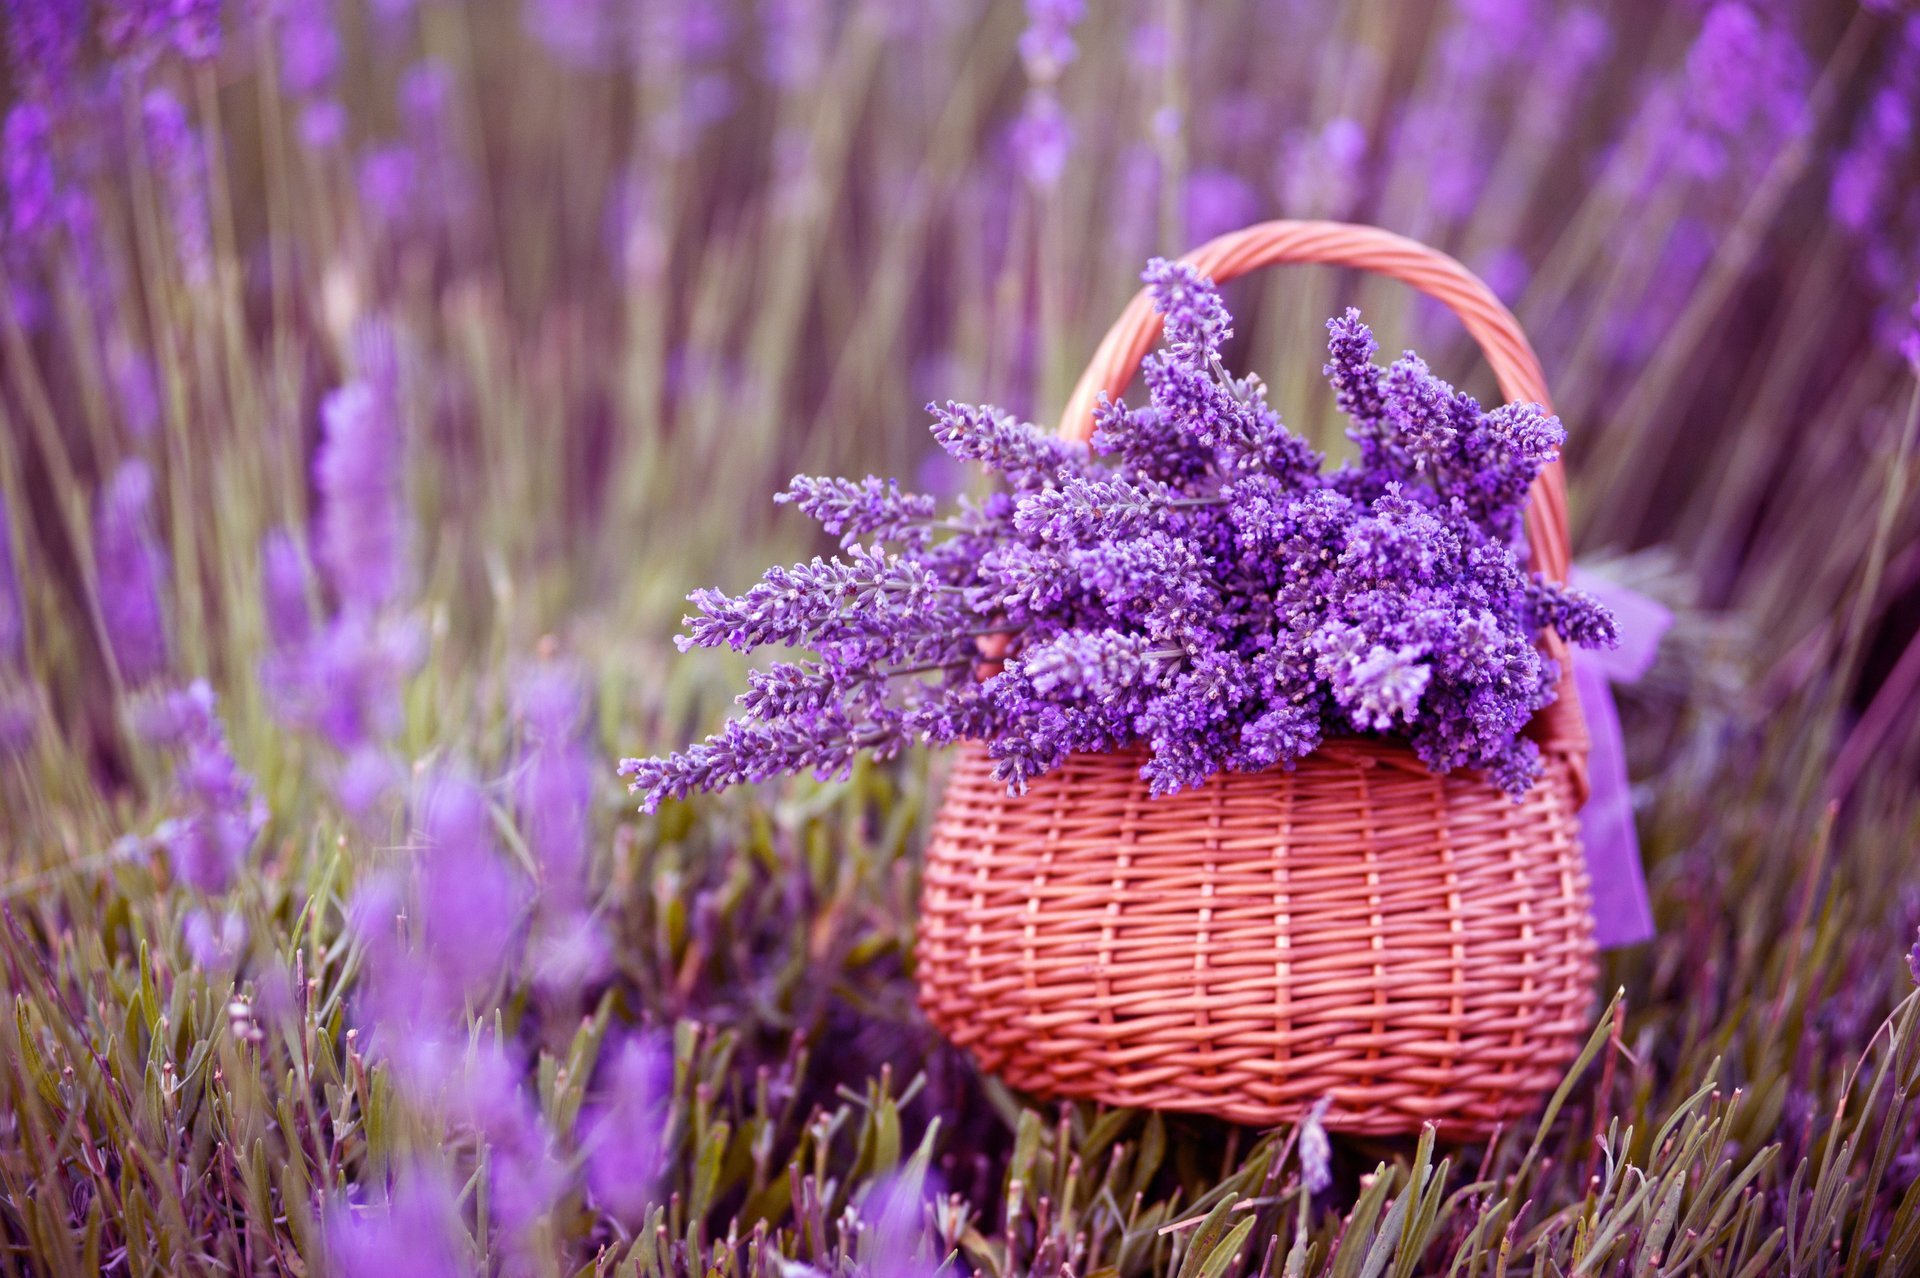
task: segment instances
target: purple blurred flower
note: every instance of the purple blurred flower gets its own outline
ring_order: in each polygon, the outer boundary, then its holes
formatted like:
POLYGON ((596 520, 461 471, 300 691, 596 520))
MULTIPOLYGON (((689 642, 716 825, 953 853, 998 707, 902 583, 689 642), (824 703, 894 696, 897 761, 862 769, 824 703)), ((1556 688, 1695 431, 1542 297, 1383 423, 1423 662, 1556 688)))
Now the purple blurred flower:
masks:
POLYGON ((1290 216, 1344 218, 1352 214, 1360 195, 1361 169, 1367 154, 1367 138, 1363 127, 1351 118, 1341 117, 1330 121, 1316 131, 1295 130, 1284 140, 1274 182, 1285 212, 1290 216))
POLYGON ((38 720, 38 700, 25 667, 25 614, 14 555, 11 521, 4 496, 0 494, 0 759, 22 754, 32 743, 38 720))
POLYGON ((198 680, 184 690, 168 693, 142 707, 139 727, 149 740, 175 754, 173 785, 176 814, 162 825, 155 837, 168 851, 179 877, 204 893, 217 894, 228 888, 267 821, 266 806, 254 796, 251 779, 236 764, 217 713, 214 695, 205 680, 198 680))
POLYGON ((581 1148, 585 1151, 587 1183, 596 1200, 611 1214, 630 1225, 644 1218, 667 1152, 663 1124, 671 1099, 673 1062, 670 1047, 653 1037, 635 1036, 621 1043, 604 1069, 600 1099, 583 1113, 579 1124, 581 1148))
POLYGON ((1029 93, 1023 112, 1010 131, 1009 139, 1018 167, 1030 184, 1043 192, 1057 186, 1073 143, 1074 131, 1057 97, 1050 92, 1037 89, 1029 93))
POLYGON ((622 25, 608 0, 530 0, 520 8, 523 28, 545 46, 554 57, 569 64, 588 67, 606 65, 611 51, 619 47, 622 25))
POLYGON ((329 394, 322 405, 322 439, 314 460, 314 478, 321 505, 316 556, 347 614, 369 614, 398 599, 404 583, 406 546, 403 481, 405 456, 395 375, 391 367, 377 367, 329 394))
POLYGON ((331 0, 285 0, 280 9, 280 51, 282 76, 286 88, 297 98, 313 98, 331 91, 337 74, 341 53, 339 36, 334 23, 331 0))
POLYGON ((122 423, 133 438, 143 440, 151 436, 160 419, 160 400, 154 363, 151 358, 123 336, 116 336, 108 341, 106 350, 107 370, 122 423))
POLYGON ((410 875, 397 870, 364 880, 349 907, 349 928, 365 952, 364 975, 357 998, 358 1012, 412 1100, 425 1105, 462 1104, 462 1089, 475 1085, 467 1071, 469 1014, 515 960, 526 886, 508 867, 496 842, 485 797, 476 786, 457 775, 441 771, 421 779, 413 815, 419 844, 410 875))
POLYGON ((376 746, 363 745, 349 752, 335 783, 336 794, 347 814, 365 820, 382 802, 399 793, 405 782, 405 769, 397 760, 376 746))
POLYGON ((17 757, 25 753, 32 745, 36 737, 40 718, 38 698, 31 687, 14 685, 0 678, 0 759, 17 757))
POLYGON ((1684 171, 1703 178, 1716 178, 1737 162, 1745 164, 1769 162, 1780 146, 1806 125, 1809 71, 1804 53, 1786 26, 1735 0, 1723 0, 1708 11, 1679 78, 1675 104, 1678 116, 1666 142, 1672 156, 1684 171))
POLYGON ((409 1278, 469 1278, 474 1266, 455 1242, 462 1228, 455 1194, 437 1171, 421 1167, 404 1169, 391 1178, 391 1198, 381 1206, 356 1207, 336 1202, 326 1217, 326 1238, 335 1278, 391 1278, 402 1273, 409 1278))
POLYGON ((1183 205, 1188 238, 1197 243, 1250 224, 1259 218, 1259 197, 1251 184, 1236 174, 1220 168, 1201 168, 1188 175, 1184 194, 1183 205))
POLYGON ((57 212, 56 196, 58 187, 51 145, 51 119, 45 107, 33 101, 16 102, 6 116, 0 166, 3 170, 7 197, 7 228, 10 239, 22 244, 35 242, 53 226, 57 212))
POLYGON ((313 636, 313 620, 306 562, 290 531, 283 527, 270 530, 261 543, 261 581, 263 606, 270 645, 277 653, 303 647, 313 636))
POLYGON ((205 166, 199 139, 179 100, 162 88, 148 92, 142 104, 148 154, 159 178, 183 275, 197 284, 207 280, 211 272, 211 227, 207 201, 205 166))
POLYGON ((945 1243, 927 1229, 930 1200, 938 1198, 938 1193, 911 1172, 892 1172, 877 1177, 866 1192, 859 1209, 864 1227, 859 1253, 866 1272, 888 1278, 932 1278, 941 1271, 945 1243))
POLYGON ((453 74, 446 64, 436 59, 428 58, 412 64, 402 75, 397 94, 402 121, 409 135, 417 142, 435 143, 444 136, 449 124, 454 83, 453 74))
POLYGON ((1323 1097, 1315 1103, 1301 1121, 1298 1138, 1298 1149, 1303 1187, 1310 1196, 1322 1193, 1331 1185, 1331 1145, 1322 1121, 1330 1105, 1330 1098, 1323 1097))
POLYGON ((1905 176, 1914 156, 1914 103, 1920 100, 1920 15, 1911 15, 1904 22, 1848 144, 1834 163, 1828 204, 1835 219, 1856 241, 1864 274, 1882 301, 1874 328, 1882 343, 1901 351, 1912 332, 1905 314, 1908 291, 1920 269, 1920 236, 1920 188, 1905 176))
POLYGON ((88 0, 6 0, 0 11, 4 13, 12 72, 32 95, 49 98, 59 96, 70 87, 86 30, 88 0))
POLYGON ((822 0, 762 0, 760 7, 759 36, 762 50, 761 63, 768 82, 789 92, 810 86, 818 81, 827 60, 828 41, 832 33, 829 11, 822 0))
POLYGON ((386 740, 399 730, 401 720, 400 685, 420 660, 418 629, 408 621, 382 621, 359 614, 343 613, 335 617, 307 643, 271 652, 262 673, 277 716, 291 725, 320 732, 335 748, 348 752, 386 740))
POLYGON ((1541 43, 1541 19, 1536 0, 1455 0, 1455 23, 1447 34, 1443 55, 1456 70, 1488 69, 1503 66, 1536 51, 1541 43))
POLYGON ((1660 262, 1642 295, 1616 307, 1602 317, 1601 323, 1616 358, 1632 364, 1650 357, 1690 299, 1694 287, 1710 263, 1721 240, 1712 227, 1696 217, 1683 215, 1675 219, 1658 245, 1660 262))
POLYGON ((358 188, 361 200, 378 224, 390 228, 406 226, 413 217, 420 190, 417 158, 412 148, 403 144, 388 144, 368 149, 360 159, 358 171, 358 188))
MULTIPOLYGON (((569 1177, 554 1140, 527 1085, 531 1067, 513 1048, 487 1033, 459 1054, 442 1076, 420 1080, 435 1090, 411 1099, 441 1108, 451 1120, 483 1136, 487 1142, 493 1207, 511 1248, 524 1251, 537 1242, 530 1232, 569 1188, 569 1177)), ((509 1271, 525 1270, 524 1264, 509 1271)))
POLYGON ((330 98, 321 98, 308 103, 301 111, 298 122, 298 133, 303 144, 312 149, 325 150, 339 144, 346 135, 348 121, 345 109, 338 101, 330 98))
POLYGON ((1495 294, 1510 305, 1516 302, 1525 290, 1532 273, 1526 257, 1517 250, 1503 247, 1492 251, 1476 264, 1476 272, 1495 294))
POLYGON ((1917 289, 1915 301, 1908 311, 1908 321, 1897 343, 1899 352, 1917 374, 1920 374, 1920 290, 1917 289))
POLYGON ((16 564, 10 511, 4 495, 0 493, 0 674, 20 669, 24 659, 25 614, 16 564))
POLYGON ((576 910, 542 918, 530 944, 529 959, 535 982, 547 991, 568 995, 577 995, 606 976, 612 965, 612 945, 604 929, 590 914, 576 910))
POLYGON ((131 60, 136 65, 147 63, 171 51, 191 61, 208 61, 220 53, 222 0, 108 0, 103 6, 101 29, 109 48, 116 54, 131 60))
POLYGON ((183 921, 183 938, 188 952, 196 966, 210 973, 230 970, 237 965, 248 939, 248 930, 244 919, 235 911, 229 910, 215 913, 201 906, 188 911, 183 921))
POLYGON ((592 800, 599 766, 596 754, 580 736, 583 702, 579 677, 563 667, 543 663, 521 675, 513 700, 521 725, 521 745, 514 783, 514 799, 519 822, 542 877, 543 887, 560 902, 573 902, 583 890, 590 836, 592 800))
POLYGON ((528 895, 527 884, 510 870, 499 849, 485 797, 477 786, 453 774, 430 776, 423 786, 415 819, 423 841, 418 863, 421 956, 450 1001, 444 1006, 457 1007, 460 999, 494 983, 512 958, 509 944, 528 895))
POLYGON ((95 571, 102 623, 121 679, 134 688, 162 674, 168 666, 169 650, 164 598, 168 564, 166 555, 154 538, 152 506, 153 477, 147 465, 137 458, 125 461, 101 494, 95 511, 94 538, 95 571))
POLYGON ((1036 83, 1052 83, 1077 56, 1072 32, 1085 15, 1085 0, 1027 0, 1028 24, 1019 41, 1019 52, 1029 79, 1036 83))

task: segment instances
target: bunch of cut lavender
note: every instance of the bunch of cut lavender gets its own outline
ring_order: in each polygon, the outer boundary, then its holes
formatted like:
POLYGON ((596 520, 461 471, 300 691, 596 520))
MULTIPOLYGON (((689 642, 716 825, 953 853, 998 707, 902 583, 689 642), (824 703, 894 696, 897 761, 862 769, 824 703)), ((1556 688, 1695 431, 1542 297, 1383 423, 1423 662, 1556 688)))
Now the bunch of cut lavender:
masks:
POLYGON ((1528 487, 1564 439, 1560 423, 1535 404, 1483 410, 1409 353, 1384 370, 1372 363, 1377 344, 1355 310, 1330 322, 1328 375, 1359 456, 1328 475, 1318 454, 1283 426, 1256 377, 1234 378, 1220 360, 1232 321, 1212 284, 1185 265, 1155 260, 1145 274, 1165 323, 1165 347, 1145 363, 1146 406, 1101 403, 1092 448, 1049 436, 994 409, 935 405, 934 433, 947 452, 997 472, 1007 489, 939 519, 933 501, 884 481, 798 478, 783 495, 841 538, 846 556, 773 570, 742 596, 699 590, 683 647, 808 647, 815 656, 752 673, 742 715, 688 751, 621 765, 650 811, 666 799, 803 770, 832 775, 864 751, 886 758, 912 742, 987 741, 999 777, 1016 792, 1075 752, 1146 746, 1144 774, 1156 796, 1198 785, 1218 771, 1289 767, 1338 733, 1401 736, 1435 772, 1476 767, 1517 798, 1539 775, 1538 747, 1519 732, 1552 697, 1559 672, 1534 642, 1545 626, 1584 646, 1614 642, 1613 619, 1591 598, 1530 576, 1516 556, 1528 487))

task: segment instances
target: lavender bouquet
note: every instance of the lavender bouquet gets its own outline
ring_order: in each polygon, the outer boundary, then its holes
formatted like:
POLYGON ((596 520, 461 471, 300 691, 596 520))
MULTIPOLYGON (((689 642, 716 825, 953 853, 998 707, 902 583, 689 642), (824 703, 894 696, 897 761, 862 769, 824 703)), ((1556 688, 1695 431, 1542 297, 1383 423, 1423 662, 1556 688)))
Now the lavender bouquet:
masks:
POLYGON ((645 805, 792 772, 839 773, 863 751, 884 759, 914 742, 986 741, 999 778, 1017 792, 1075 752, 1146 746, 1142 773, 1157 796, 1198 785, 1218 771, 1290 767, 1334 734, 1402 736, 1434 772, 1476 767, 1517 798, 1540 774, 1539 750, 1520 730, 1552 698, 1559 671, 1534 643, 1544 627, 1579 645, 1612 645, 1615 622, 1595 600, 1524 570, 1521 519, 1530 484, 1564 441, 1562 424, 1536 404, 1483 409, 1408 353, 1383 370, 1372 361, 1378 345, 1355 309, 1330 322, 1328 377, 1359 455, 1336 470, 1278 419, 1257 377, 1233 377, 1220 358, 1232 321, 1212 283, 1185 265, 1156 259, 1144 274, 1164 323, 1164 348, 1145 362, 1146 406, 1101 402, 1091 448, 1050 435, 992 408, 932 405, 935 438, 954 457, 984 464, 1006 488, 942 516, 931 497, 902 492, 893 481, 798 477, 782 495, 841 538, 845 556, 772 570, 742 596, 699 590, 681 647, 807 647, 815 656, 753 672, 741 716, 687 751, 621 764, 645 805))

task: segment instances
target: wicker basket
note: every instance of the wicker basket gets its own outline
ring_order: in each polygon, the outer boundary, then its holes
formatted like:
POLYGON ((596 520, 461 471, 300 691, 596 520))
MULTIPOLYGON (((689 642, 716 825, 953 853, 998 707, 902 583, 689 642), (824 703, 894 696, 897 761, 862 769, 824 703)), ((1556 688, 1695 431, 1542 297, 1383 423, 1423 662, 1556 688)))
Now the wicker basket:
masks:
MULTIPOLYGON (((1590 1024, 1595 962, 1589 889, 1575 821, 1585 797, 1585 731, 1568 677, 1557 702, 1529 725, 1547 759, 1544 777, 1518 805, 1477 774, 1431 775, 1404 745, 1358 738, 1329 742, 1291 771, 1218 775, 1199 790, 1151 800, 1135 753, 1077 755, 1015 799, 993 778, 983 749, 968 746, 957 757, 927 853, 917 967, 921 1000, 935 1026, 1015 1087, 1036 1095, 1211 1114, 1258 1126, 1294 1121, 1320 1097, 1331 1097, 1327 1127, 1375 1136, 1410 1132, 1431 1121, 1450 1137, 1468 1139, 1530 1112, 1558 1082, 1590 1024)), ((1508 310, 1461 264, 1417 243, 1376 229, 1332 223, 1270 222, 1215 239, 1187 259, 1219 282, 1271 263, 1328 263, 1376 271, 1404 281, 1450 306, 1481 345, 1508 400, 1548 403, 1537 360, 1508 310)), ((1136 297, 1104 340, 1067 407, 1062 434, 1085 439, 1099 392, 1121 393, 1159 331, 1145 295, 1136 297)), ((1568 560, 1563 480, 1557 462, 1537 480, 1526 516, 1534 567, 1562 581, 1568 560)))

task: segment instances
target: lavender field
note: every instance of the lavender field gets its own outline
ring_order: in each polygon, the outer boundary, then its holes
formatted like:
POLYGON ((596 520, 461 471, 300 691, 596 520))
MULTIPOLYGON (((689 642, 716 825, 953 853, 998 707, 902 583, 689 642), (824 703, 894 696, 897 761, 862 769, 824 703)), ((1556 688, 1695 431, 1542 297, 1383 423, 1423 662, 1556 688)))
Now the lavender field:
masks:
MULTIPOLYGON (((1165 0, 0 0, 0 981, 0 1274, 1029 1276, 1879 1274, 1920 1268, 1920 15, 1898 0, 1270 0, 1234 5, 1165 0), (1367 222, 1431 243, 1481 275, 1532 335, 1564 430, 1576 570, 1673 618, 1644 677, 1614 685, 1655 935, 1603 953, 1590 1042, 1540 1115, 1471 1146, 1036 1101, 1010 1090, 933 1032, 915 1001, 913 953, 922 850, 949 754, 913 747, 708 795, 693 780, 631 795, 617 761, 675 752, 721 728, 749 674, 739 655, 675 648, 692 589, 746 590, 766 566, 847 553, 780 494, 796 476, 884 476, 963 512, 993 508, 950 399, 1054 428, 1082 367, 1155 258, 1274 217, 1367 222)), ((1227 284, 1233 369, 1257 371, 1286 427, 1336 461, 1350 456, 1351 354, 1328 354, 1328 321, 1358 306, 1386 358, 1414 347, 1438 378, 1497 403, 1487 367, 1454 317, 1389 280, 1298 266, 1227 284)))

